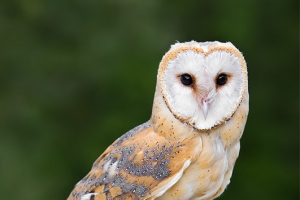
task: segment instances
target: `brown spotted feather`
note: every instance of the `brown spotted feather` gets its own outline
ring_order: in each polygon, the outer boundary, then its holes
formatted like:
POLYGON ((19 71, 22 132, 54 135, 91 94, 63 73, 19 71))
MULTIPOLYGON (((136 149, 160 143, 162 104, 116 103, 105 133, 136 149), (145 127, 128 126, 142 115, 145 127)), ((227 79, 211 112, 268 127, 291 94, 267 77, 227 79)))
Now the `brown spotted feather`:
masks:
POLYGON ((194 149, 197 144, 196 139, 193 145, 193 137, 180 142, 172 141, 154 132, 153 128, 148 122, 125 134, 113 143, 95 162, 90 173, 81 180, 70 195, 68 200, 80 200, 81 197, 89 193, 95 193, 88 198, 96 200, 101 199, 145 199, 153 197, 158 189, 172 180, 173 177, 183 168, 184 164, 187 160, 192 160, 195 158, 194 149))

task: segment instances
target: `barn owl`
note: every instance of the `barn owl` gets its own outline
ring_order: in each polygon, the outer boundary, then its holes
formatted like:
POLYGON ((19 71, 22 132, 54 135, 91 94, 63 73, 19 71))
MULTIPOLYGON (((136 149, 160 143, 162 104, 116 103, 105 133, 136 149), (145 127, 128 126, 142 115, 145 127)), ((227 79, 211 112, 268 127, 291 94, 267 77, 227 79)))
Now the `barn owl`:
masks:
POLYGON ((210 42, 199 43, 191 40, 191 42, 173 44, 170 49, 163 57, 159 66, 152 113, 150 120, 132 129, 120 137, 110 146, 105 151, 94 163, 91 170, 75 187, 69 196, 68 200, 136 199, 152 199, 163 200, 174 199, 187 200, 191 199, 204 200, 214 199, 221 194, 229 183, 240 148, 240 139, 242 135, 248 114, 248 86, 246 62, 240 51, 232 43, 210 42))

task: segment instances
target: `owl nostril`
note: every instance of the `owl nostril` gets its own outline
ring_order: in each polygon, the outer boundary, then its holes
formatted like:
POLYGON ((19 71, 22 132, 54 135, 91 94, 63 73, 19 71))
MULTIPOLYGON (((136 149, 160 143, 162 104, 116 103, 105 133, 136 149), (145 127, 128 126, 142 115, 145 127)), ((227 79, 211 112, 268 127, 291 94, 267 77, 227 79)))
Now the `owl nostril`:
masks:
POLYGON ((207 99, 208 98, 202 98, 201 105, 202 109, 201 107, 204 117, 205 121, 206 120, 208 113, 208 111, 210 107, 209 103, 207 99))

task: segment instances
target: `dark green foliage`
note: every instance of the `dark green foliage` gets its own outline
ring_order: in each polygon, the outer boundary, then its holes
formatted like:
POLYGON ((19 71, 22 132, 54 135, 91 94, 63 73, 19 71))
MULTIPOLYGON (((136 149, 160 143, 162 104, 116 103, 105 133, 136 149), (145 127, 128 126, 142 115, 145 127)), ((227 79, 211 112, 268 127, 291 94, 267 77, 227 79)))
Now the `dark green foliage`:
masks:
POLYGON ((148 120, 150 116, 158 65, 163 55, 175 41, 188 41, 193 39, 199 41, 215 40, 230 41, 242 51, 247 61, 249 73, 250 113, 245 131, 241 143, 242 147, 230 185, 220 199, 266 200, 298 199, 299 181, 299 52, 298 48, 299 40, 298 1, 239 0, 225 1, 122 1, 114 0, 110 1, 90 0, 81 1, 41 0, 0 1, 0 171, 0 189, 1 199, 43 200, 66 199, 73 187, 89 170, 96 159, 110 143, 131 128, 148 120))

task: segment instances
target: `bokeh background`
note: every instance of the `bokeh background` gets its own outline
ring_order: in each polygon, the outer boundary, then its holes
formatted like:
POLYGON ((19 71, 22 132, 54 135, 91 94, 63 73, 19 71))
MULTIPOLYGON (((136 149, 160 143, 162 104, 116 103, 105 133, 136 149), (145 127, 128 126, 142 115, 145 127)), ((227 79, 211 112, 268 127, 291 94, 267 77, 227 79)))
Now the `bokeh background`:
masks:
POLYGON ((255 1, 251 0, 199 1, 128 1, 114 0, 110 1, 90 0, 81 1, 47 0, 10 0, 0 2, 0 193, 1 199, 43 200, 66 199, 73 187, 90 169, 92 164, 108 145, 128 130, 150 118, 158 65, 163 55, 173 43, 193 40, 200 41, 230 41, 242 51, 247 61, 249 73, 250 112, 246 128, 241 142, 242 148, 229 187, 220 199, 266 200, 299 199, 299 9, 299 2, 290 0, 267 0, 255 1))

